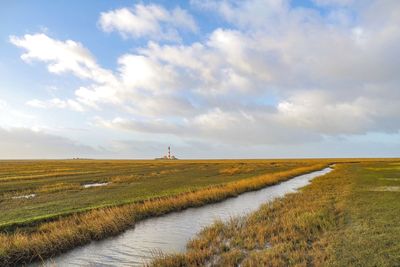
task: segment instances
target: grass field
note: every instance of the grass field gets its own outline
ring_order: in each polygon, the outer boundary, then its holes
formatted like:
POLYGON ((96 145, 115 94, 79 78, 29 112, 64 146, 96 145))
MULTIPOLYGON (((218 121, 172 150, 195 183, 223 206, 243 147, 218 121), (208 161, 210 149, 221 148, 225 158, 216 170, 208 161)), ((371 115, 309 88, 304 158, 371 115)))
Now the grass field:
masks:
POLYGON ((163 256, 153 262, 153 266, 321 266, 400 266, 400 161, 366 162, 337 164, 334 171, 316 179, 299 193, 292 194, 264 206, 254 213, 246 217, 236 218, 227 223, 218 222, 202 231, 198 236, 189 243, 187 253, 163 256))
POLYGON ((56 216, 95 208, 134 202, 151 198, 171 195, 200 188, 238 180, 263 174, 283 171, 298 167, 310 165, 310 163, 302 161, 277 162, 269 161, 245 161, 241 162, 231 161, 120 161, 76 160, 66 160, 64 161, 0 161, 0 229, 20 223, 26 223, 56 216), (109 182, 108 186, 88 188, 81 187, 85 184, 109 182), (27 199, 20 197, 35 194, 34 198, 27 199))
POLYGON ((117 234, 134 225, 137 221, 150 216, 155 216, 189 207, 202 205, 234 196, 243 192, 258 189, 290 178, 297 175, 320 169, 328 165, 329 161, 313 160, 258 160, 170 161, 90 161, 71 160, 67 161, 0 161, 0 191, 1 195, 0 210, 1 214, 0 251, 0 265, 16 264, 51 256, 79 245, 98 239, 117 234), (108 186, 84 188, 83 184, 108 182, 108 186), (14 198, 34 194, 34 198, 14 198))

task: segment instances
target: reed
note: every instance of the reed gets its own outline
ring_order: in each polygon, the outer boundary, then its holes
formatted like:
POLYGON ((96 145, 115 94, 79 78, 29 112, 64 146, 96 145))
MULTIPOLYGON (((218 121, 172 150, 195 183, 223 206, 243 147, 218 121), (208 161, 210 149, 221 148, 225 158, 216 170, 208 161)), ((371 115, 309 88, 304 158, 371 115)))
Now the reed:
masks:
MULTIPOLYGON (((41 223, 32 228, 17 228, 13 233, 0 233, 0 266, 28 263, 37 260, 51 257, 74 247, 85 244, 93 240, 97 240, 120 233, 131 227, 138 221, 148 217, 161 215, 172 211, 176 211, 191 207, 200 206, 208 203, 220 201, 229 197, 233 197, 244 192, 258 189, 284 181, 298 175, 322 169, 327 166, 327 162, 280 172, 262 175, 255 177, 190 191, 173 196, 160 197, 125 205, 96 209, 86 212, 63 217, 55 221, 41 223)), ((204 251, 199 253, 203 255, 204 251)))
POLYGON ((400 224, 397 218, 400 213, 400 193, 395 191, 374 191, 383 186, 400 186, 400 182, 396 180, 385 180, 381 178, 397 177, 399 173, 397 166, 390 162, 376 162, 366 162, 337 164, 334 171, 326 175, 314 179, 312 183, 299 192, 290 194, 283 198, 264 205, 257 211, 245 217, 234 218, 228 222, 217 222, 206 228, 188 243, 186 253, 159 256, 149 265, 154 266, 242 266, 246 267, 255 266, 400 266, 400 224))
POLYGON ((315 160, 196 160, 162 161, 144 160, 31 160, 29 161, 0 161, 0 231, 11 230, 17 226, 37 224, 44 220, 57 219, 60 215, 64 216, 101 207, 112 206, 142 201, 150 198, 174 195, 192 190, 253 177, 262 174, 279 172, 310 165, 315 164, 315 160), (231 175, 220 174, 221 170, 234 168, 238 166, 242 169, 252 169, 251 172, 242 172, 231 175), (82 185, 92 183, 108 183, 107 186, 83 189, 82 185), (27 199, 14 197, 36 194, 34 198, 27 199))

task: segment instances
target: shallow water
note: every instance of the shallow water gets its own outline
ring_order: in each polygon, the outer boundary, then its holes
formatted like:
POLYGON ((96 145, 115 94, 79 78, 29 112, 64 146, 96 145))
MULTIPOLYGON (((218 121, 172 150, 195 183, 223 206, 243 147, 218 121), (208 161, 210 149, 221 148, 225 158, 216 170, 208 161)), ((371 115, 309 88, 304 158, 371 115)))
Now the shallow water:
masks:
POLYGON ((28 194, 30 195, 15 196, 11 198, 14 199, 20 199, 24 198, 25 199, 33 198, 37 195, 35 194, 28 194))
POLYGON ((107 182, 103 183, 95 183, 82 185, 82 187, 86 188, 97 187, 101 186, 105 186, 109 184, 110 183, 107 182))
POLYGON ((296 177, 290 180, 252 192, 244 193, 234 198, 227 199, 221 202, 207 205, 200 207, 187 209, 183 211, 170 213, 163 216, 147 219, 137 223, 134 228, 127 231, 117 236, 100 241, 96 241, 82 247, 76 248, 55 258, 45 262, 46 266, 96 266, 140 266, 149 261, 156 253, 160 252, 167 253, 184 251, 188 240, 192 238, 203 228, 213 223, 216 219, 227 220, 235 216, 241 216, 258 209, 262 204, 289 193, 294 192, 298 189, 305 186, 314 178, 330 172, 332 168, 325 168, 325 169, 296 177))

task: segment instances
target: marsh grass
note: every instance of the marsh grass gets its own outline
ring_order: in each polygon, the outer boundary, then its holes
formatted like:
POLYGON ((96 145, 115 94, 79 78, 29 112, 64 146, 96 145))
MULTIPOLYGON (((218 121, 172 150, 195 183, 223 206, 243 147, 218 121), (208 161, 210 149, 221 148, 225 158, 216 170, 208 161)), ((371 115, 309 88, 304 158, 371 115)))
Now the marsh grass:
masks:
POLYGON ((314 164, 317 161, 295 160, 243 160, 239 161, 231 160, 187 161, 166 161, 90 160, 54 160, 52 161, 0 161, 0 230, 8 230, 16 226, 20 227, 26 224, 30 224, 75 213, 103 207, 108 207, 141 201, 156 197, 169 196, 202 188, 253 177, 261 174, 279 172, 314 164), (253 169, 249 172, 237 173, 234 175, 223 175, 219 173, 221 169, 233 168, 236 166, 243 166, 253 169), (88 188, 84 189, 81 185, 96 183, 108 183, 108 186, 88 188), (13 199, 14 196, 33 194, 38 195, 33 199, 13 199))
POLYGON ((41 186, 36 190, 34 192, 39 194, 44 193, 51 193, 63 191, 68 190, 77 190, 81 189, 81 185, 77 183, 67 183, 62 182, 58 183, 41 186))
POLYGON ((171 196, 158 197, 126 205, 96 209, 86 212, 64 217, 54 221, 41 223, 28 228, 16 228, 11 233, 0 233, 0 265, 9 265, 19 263, 26 263, 36 260, 50 257, 74 247, 80 245, 109 236, 115 235, 131 227, 138 221, 148 217, 161 215, 172 211, 176 211, 191 207, 200 206, 205 204, 222 200, 229 197, 233 197, 244 192, 254 190, 286 180, 298 175, 322 169, 328 163, 320 163, 275 173, 260 175, 255 177, 197 189, 171 196))
POLYGON ((110 180, 113 183, 131 183, 137 181, 139 181, 141 177, 138 175, 119 175, 117 176, 112 176, 110 180))
POLYGON ((381 177, 392 177, 399 174, 395 169, 386 167, 393 163, 377 162, 362 162, 350 164, 338 164, 333 172, 313 180, 312 184, 297 193, 290 194, 283 198, 267 204, 248 216, 235 218, 226 223, 218 222, 206 228, 187 244, 187 253, 163 255, 152 261, 151 266, 295 266, 400 266, 400 223, 398 219, 400 212, 400 193, 395 190, 372 192, 367 188, 395 187, 400 185, 399 181, 383 181, 381 177))
POLYGON ((228 168, 221 169, 219 172, 219 174, 226 175, 235 175, 241 173, 249 173, 255 170, 254 169, 254 168, 247 166, 242 166, 238 165, 240 166, 236 166, 228 168))

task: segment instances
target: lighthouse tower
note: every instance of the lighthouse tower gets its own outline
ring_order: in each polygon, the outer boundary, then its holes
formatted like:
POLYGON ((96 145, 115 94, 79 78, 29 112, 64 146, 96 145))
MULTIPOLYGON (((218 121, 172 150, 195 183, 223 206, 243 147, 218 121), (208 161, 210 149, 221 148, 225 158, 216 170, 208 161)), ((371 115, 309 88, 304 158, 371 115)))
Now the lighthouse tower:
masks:
POLYGON ((171 154, 171 148, 169 145, 168 148, 167 154, 162 157, 158 158, 154 158, 157 160, 178 160, 178 158, 171 154))

